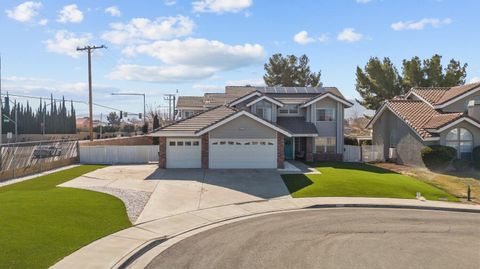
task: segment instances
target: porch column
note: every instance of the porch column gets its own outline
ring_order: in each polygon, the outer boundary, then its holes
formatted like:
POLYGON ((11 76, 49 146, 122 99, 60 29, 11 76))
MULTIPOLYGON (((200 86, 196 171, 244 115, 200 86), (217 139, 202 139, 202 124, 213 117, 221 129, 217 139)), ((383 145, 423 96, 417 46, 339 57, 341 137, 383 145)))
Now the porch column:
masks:
POLYGON ((159 168, 166 168, 166 137, 159 137, 159 165, 158 163, 159 168))
POLYGON ((313 145, 314 147, 313 140, 315 138, 311 137, 306 137, 306 159, 304 159, 308 162, 312 162, 314 161, 313 154, 313 145))
POLYGON ((201 136, 201 164, 203 169, 208 169, 209 167, 209 134, 207 133, 201 136))
POLYGON ((284 155, 284 136, 282 133, 278 132, 277 132, 277 168, 279 169, 283 169, 284 167, 285 156, 284 155))

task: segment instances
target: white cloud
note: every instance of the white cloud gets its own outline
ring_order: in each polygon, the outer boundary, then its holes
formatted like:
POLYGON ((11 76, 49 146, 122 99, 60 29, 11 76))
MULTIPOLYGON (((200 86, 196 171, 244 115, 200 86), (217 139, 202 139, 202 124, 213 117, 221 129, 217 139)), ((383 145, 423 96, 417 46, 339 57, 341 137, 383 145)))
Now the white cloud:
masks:
POLYGON ((303 30, 294 35, 293 40, 297 43, 303 45, 304 45, 315 42, 315 39, 309 36, 307 31, 303 30))
POLYGON ((115 67, 114 69, 107 77, 114 80, 127 80, 151 82, 168 83, 176 83, 192 81, 212 76, 215 72, 215 70, 208 68, 199 68, 177 65, 179 66, 144 66, 138 65, 125 64, 115 67))
POLYGON ((48 19, 42 19, 40 20, 39 20, 38 24, 42 26, 44 26, 48 24, 48 19))
POLYGON ((337 38, 339 41, 350 42, 356 42, 361 40, 365 38, 364 37, 362 34, 355 32, 355 29, 353 28, 345 28, 338 34, 337 38))
POLYGON ((84 17, 82 11, 79 10, 76 4, 72 4, 63 7, 61 11, 60 9, 59 16, 57 20, 57 21, 61 23, 78 23, 82 22, 84 17))
POLYGON ((318 36, 318 40, 320 43, 324 43, 328 41, 329 41, 330 38, 329 37, 327 34, 322 34, 319 38, 318 36))
POLYGON ((38 10, 42 7, 42 3, 41 2, 37 2, 27 1, 17 6, 12 10, 7 10, 5 11, 8 17, 17 21, 22 22, 31 22, 39 15, 38 10))
POLYGON ((356 0, 357 3, 362 4, 366 4, 371 2, 373 0, 356 0))
POLYGON ((121 16, 121 12, 118 7, 114 6, 109 6, 111 7, 107 7, 104 12, 109 14, 114 17, 119 17, 121 16))
POLYGON ((468 82, 471 83, 475 83, 480 82, 480 77, 474 77, 468 82))
POLYGON ((76 50, 76 48, 86 45, 90 42, 93 37, 92 35, 88 33, 79 35, 69 32, 65 30, 61 30, 56 32, 53 39, 49 39, 44 42, 48 51, 60 54, 64 54, 76 58, 82 54, 76 50))
POLYGON ((164 4, 167 6, 172 6, 176 4, 176 0, 164 0, 164 4))
POLYGON ((231 86, 244 86, 248 85, 253 86, 266 86, 265 82, 264 82, 263 78, 252 78, 250 79, 246 79, 232 80, 226 81, 226 85, 231 86))
POLYGON ((441 27, 441 26, 450 24, 452 23, 452 19, 448 18, 446 18, 442 20, 435 18, 424 18, 418 21, 401 21, 391 24, 391 28, 396 31, 407 30, 421 30, 425 28, 425 27, 429 25, 435 28, 441 27))
POLYGON ((86 82, 66 82, 43 78, 31 77, 11 76, 2 78, 2 80, 7 88, 13 90, 18 93, 22 93, 24 94, 31 93, 35 93, 44 95, 46 93, 58 93, 81 94, 87 92, 88 86, 86 82))
POLYGON ((199 84, 194 84, 193 86, 192 84, 192 88, 197 90, 201 90, 203 92, 223 92, 224 88, 224 86, 220 85, 199 84))
POLYGON ((194 66, 199 68, 210 67, 220 70, 227 70, 262 62, 265 56, 265 52, 262 46, 258 44, 230 45, 214 40, 189 38, 185 40, 156 41, 150 44, 144 44, 131 48, 137 53, 144 54, 158 59, 167 64, 176 65, 181 65, 194 66))
POLYGON ((190 38, 185 40, 157 41, 150 44, 143 44, 136 46, 127 47, 123 52, 130 54, 143 54, 158 59, 164 64, 160 66, 145 66, 126 64, 117 66, 108 77, 112 79, 125 80, 135 80, 153 82, 177 82, 194 81, 200 79, 211 77, 218 72, 236 69, 247 66, 263 62, 265 56, 265 52, 262 46, 257 44, 229 45, 215 40, 197 39, 190 38))
POLYGON ((192 2, 194 12, 201 13, 205 12, 216 13, 220 14, 228 12, 236 13, 241 11, 249 7, 253 4, 252 0, 203 0, 199 1, 192 2))
POLYGON ((109 24, 112 30, 104 33, 102 38, 114 44, 139 43, 148 40, 162 40, 179 37, 186 36, 191 34, 195 25, 193 21, 188 17, 179 15, 174 17, 163 17, 152 20, 145 18, 133 18, 127 23, 115 23, 109 24))

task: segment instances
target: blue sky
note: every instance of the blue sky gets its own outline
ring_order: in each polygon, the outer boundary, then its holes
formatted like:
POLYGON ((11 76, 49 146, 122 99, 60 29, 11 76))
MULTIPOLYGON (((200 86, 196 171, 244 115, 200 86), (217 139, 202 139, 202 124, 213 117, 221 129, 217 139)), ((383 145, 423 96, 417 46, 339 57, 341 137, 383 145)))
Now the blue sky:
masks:
MULTIPOLYGON (((283 0, 219 0, 93 1, 0 1, 0 30, 2 34, 0 45, 3 62, 3 88, 13 93, 47 96, 52 92, 56 96, 64 95, 68 99, 86 100, 86 55, 75 53, 75 47, 87 44, 105 44, 109 48, 95 54, 93 58, 94 82, 94 101, 121 109, 140 112, 142 108, 141 99, 133 97, 112 97, 110 93, 123 91, 146 92, 148 105, 162 105, 164 93, 172 93, 178 88, 180 95, 200 95, 207 91, 222 91, 225 85, 262 84, 263 62, 273 53, 308 54, 313 71, 321 70, 324 85, 337 87, 349 98, 357 97, 354 87, 356 65, 363 66, 371 56, 390 57, 399 67, 402 59, 417 56, 424 58, 437 53, 444 56, 445 64, 448 59, 453 58, 469 64, 467 82, 480 79, 480 38, 477 34, 479 1, 431 0, 402 1, 386 0, 340 0, 336 1, 304 0, 291 1, 283 0)), ((87 107, 79 106, 78 111, 84 111, 87 107)), ((96 107, 95 113, 105 111, 96 107)))

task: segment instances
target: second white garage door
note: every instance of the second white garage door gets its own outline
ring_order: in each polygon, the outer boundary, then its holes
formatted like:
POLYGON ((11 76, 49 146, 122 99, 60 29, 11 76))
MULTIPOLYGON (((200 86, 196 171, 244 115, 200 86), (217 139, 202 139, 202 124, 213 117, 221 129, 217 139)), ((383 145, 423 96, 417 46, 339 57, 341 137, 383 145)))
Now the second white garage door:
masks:
POLYGON ((186 138, 178 139, 180 138, 167 138, 166 153, 167 158, 166 167, 169 168, 201 168, 201 140, 194 138, 190 139, 186 138))
POLYGON ((277 168, 276 153, 277 148, 276 143, 276 139, 210 139, 209 146, 209 168, 221 168, 225 169, 232 168, 277 168))

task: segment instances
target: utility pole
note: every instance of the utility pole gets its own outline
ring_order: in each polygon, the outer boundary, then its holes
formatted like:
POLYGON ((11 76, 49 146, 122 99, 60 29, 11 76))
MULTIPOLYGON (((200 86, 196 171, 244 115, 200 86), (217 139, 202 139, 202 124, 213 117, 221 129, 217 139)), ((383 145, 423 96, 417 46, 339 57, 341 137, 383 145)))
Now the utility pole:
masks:
POLYGON ((175 101, 176 97, 175 94, 164 94, 164 100, 168 101, 168 112, 169 120, 170 120, 174 119, 174 115, 172 118, 172 102, 173 104, 173 114, 175 113, 174 108, 175 110, 175 101))
POLYGON ((88 57, 88 74, 89 94, 89 131, 90 141, 93 141, 93 120, 92 99, 92 85, 91 64, 91 53, 93 50, 106 48, 106 46, 102 45, 100 46, 86 46, 82 48, 78 47, 76 51, 87 51, 88 57))

